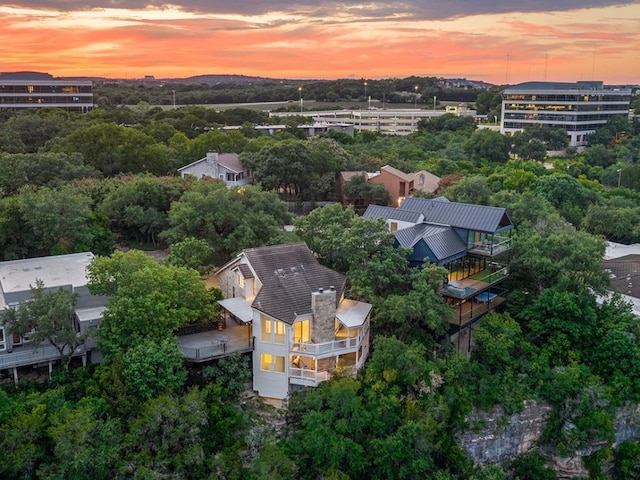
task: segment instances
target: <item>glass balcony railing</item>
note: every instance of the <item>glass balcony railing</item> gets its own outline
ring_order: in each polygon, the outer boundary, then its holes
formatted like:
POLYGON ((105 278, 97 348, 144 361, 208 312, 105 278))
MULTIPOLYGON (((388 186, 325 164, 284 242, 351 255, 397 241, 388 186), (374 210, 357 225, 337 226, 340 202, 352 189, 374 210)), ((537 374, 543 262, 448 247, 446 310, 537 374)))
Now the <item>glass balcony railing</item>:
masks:
POLYGON ((471 245, 469 249, 469 253, 486 256, 494 256, 507 251, 511 248, 511 237, 498 235, 496 235, 490 238, 481 242, 476 242, 471 245))
POLYGON ((503 280, 508 274, 508 267, 494 264, 489 268, 481 271, 461 280, 451 280, 439 291, 443 295, 460 299, 471 297, 483 290, 503 280))

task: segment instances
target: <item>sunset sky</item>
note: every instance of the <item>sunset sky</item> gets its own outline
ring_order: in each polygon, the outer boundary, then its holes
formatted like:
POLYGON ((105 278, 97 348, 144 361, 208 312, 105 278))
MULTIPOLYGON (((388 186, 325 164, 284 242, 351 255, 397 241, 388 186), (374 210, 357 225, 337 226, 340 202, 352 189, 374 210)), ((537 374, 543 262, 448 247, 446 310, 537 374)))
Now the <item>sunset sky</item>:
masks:
POLYGON ((113 78, 182 77, 203 74, 239 74, 291 79, 378 78, 421 76, 463 77, 500 84, 539 80, 555 81, 602 80, 609 84, 640 84, 640 0, 624 2, 609 0, 406 0, 397 2, 301 0, 293 2, 278 0, 184 0, 169 4, 152 0, 25 0, 0 6, 0 72, 31 70, 45 72, 58 76, 101 76, 113 78))

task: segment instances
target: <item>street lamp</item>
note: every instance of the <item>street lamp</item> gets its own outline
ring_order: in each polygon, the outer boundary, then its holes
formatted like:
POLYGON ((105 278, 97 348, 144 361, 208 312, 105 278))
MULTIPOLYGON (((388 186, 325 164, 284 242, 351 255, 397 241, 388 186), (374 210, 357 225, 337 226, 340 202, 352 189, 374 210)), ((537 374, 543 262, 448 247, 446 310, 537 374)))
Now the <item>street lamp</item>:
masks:
POLYGON ((434 113, 436 109, 436 103, 437 99, 435 95, 433 98, 434 104, 433 102, 434 108, 433 106, 434 113))
POLYGON ((618 188, 620 188, 621 182, 621 175, 622 169, 620 168, 617 169, 618 177, 618 188))
POLYGON ((302 93, 302 87, 298 87, 299 94, 300 108, 300 112, 304 111, 303 110, 303 101, 301 91, 302 93))
POLYGON ((417 109, 417 100, 418 88, 420 88, 416 85, 414 88, 415 92, 414 99, 414 108, 417 109))
POLYGON ((368 84, 365 80, 364 85, 364 91, 365 103, 367 100, 367 86, 368 84))

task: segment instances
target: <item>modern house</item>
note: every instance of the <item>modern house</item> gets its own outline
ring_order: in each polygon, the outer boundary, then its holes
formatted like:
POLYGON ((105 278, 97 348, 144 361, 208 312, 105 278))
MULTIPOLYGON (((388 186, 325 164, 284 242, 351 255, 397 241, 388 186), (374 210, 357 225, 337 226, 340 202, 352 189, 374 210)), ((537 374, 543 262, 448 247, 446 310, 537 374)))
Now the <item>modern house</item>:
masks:
POLYGON ((260 396, 280 400, 286 399, 290 391, 316 385, 338 372, 351 373, 363 367, 369 351, 369 326, 371 305, 345 298, 345 276, 319 264, 316 258, 303 242, 244 250, 219 270, 217 276, 225 299, 219 302, 229 320, 247 326, 254 339, 253 360, 253 388, 260 396))
POLYGON ((468 352, 470 348, 470 328, 477 320, 505 301, 504 290, 499 286, 508 276, 508 265, 513 225, 505 209, 496 207, 451 202, 442 196, 435 199, 407 198, 398 208, 370 205, 364 213, 364 218, 384 219, 396 239, 396 245, 412 249, 408 259, 411 266, 420 267, 426 262, 447 268, 448 278, 440 291, 446 302, 454 308, 450 332, 452 341, 468 352))
POLYGON ((17 72, 0 74, 0 108, 7 109, 60 108, 71 112, 84 113, 92 110, 94 106, 92 86, 92 82, 88 80, 66 79, 58 79, 46 73, 30 72, 17 72))
POLYGON ((343 193, 343 189, 345 184, 354 177, 358 175, 365 175, 368 182, 383 185, 391 198, 390 207, 399 207, 406 197, 410 196, 416 191, 420 191, 430 193, 435 193, 439 187, 440 178, 424 170, 417 172, 407 174, 389 165, 385 165, 376 172, 352 171, 345 171, 340 173, 337 182, 338 195, 344 206, 349 203, 343 193))
POLYGON ((189 175, 199 178, 208 177, 218 179, 224 181, 228 188, 243 186, 252 182, 251 172, 245 169, 242 165, 237 154, 233 153, 219 154, 215 152, 208 152, 205 157, 178 169, 182 177, 189 175))
POLYGON ((501 133, 511 135, 533 125, 542 125, 564 129, 568 137, 570 146, 582 146, 587 144, 587 136, 615 116, 628 116, 631 96, 631 88, 606 87, 601 81, 582 81, 574 83, 548 82, 527 82, 507 88, 502 92, 502 110, 501 133))
MULTIPOLYGON (((77 292, 79 296, 72 321, 78 333, 83 333, 91 326, 98 326, 107 299, 103 296, 92 295, 88 290, 86 268, 94 258, 91 252, 0 262, 0 371, 10 370, 17 382, 19 369, 26 366, 47 365, 51 369, 54 362, 59 359, 59 352, 51 344, 43 343, 36 349, 31 345, 29 335, 19 336, 9 331, 3 323, 4 314, 8 308, 15 307, 31 299, 31 286, 35 287, 38 280, 42 281, 46 290, 50 291, 65 288, 77 292)), ((72 355, 81 357, 84 363, 95 363, 101 361, 102 356, 98 350, 94 339, 90 339, 84 345, 76 350, 72 355)))

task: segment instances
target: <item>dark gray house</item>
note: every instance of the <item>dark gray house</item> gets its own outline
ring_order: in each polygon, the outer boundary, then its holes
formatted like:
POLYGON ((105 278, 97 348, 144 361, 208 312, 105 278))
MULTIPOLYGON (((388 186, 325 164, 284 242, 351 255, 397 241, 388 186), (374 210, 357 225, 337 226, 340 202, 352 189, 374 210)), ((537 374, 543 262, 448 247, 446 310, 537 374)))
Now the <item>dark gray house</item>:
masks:
POLYGON ((499 286, 508 275, 508 265, 513 225, 505 209, 497 207, 451 202, 445 198, 427 199, 411 197, 406 199, 398 208, 370 205, 364 213, 364 218, 384 219, 396 239, 396 245, 411 249, 408 259, 411 266, 420 267, 426 262, 442 266, 448 270, 448 279, 441 292, 447 303, 454 307, 455 313, 451 323, 452 340, 457 342, 463 329, 505 301, 504 290, 499 286))

